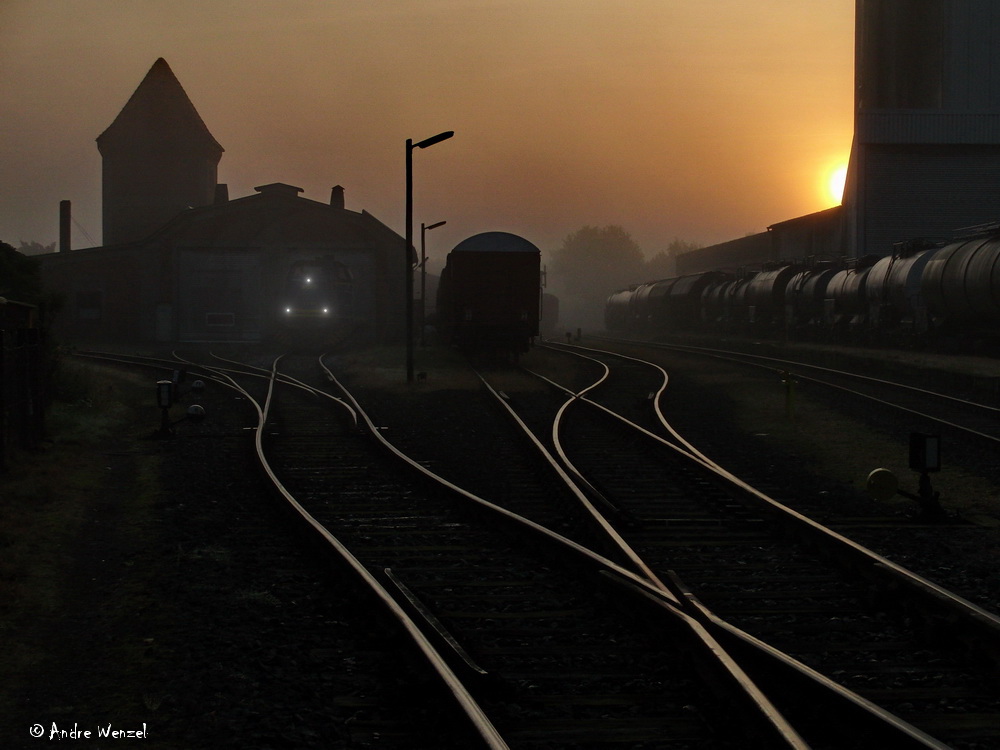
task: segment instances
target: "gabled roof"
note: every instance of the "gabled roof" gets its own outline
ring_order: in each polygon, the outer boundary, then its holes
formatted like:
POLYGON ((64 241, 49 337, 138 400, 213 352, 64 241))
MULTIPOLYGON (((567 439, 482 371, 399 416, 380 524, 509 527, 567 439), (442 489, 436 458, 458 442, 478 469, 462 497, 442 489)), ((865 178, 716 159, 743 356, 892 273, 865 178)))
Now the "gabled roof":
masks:
POLYGON ((221 154, 224 150, 211 134, 181 85, 164 59, 159 57, 113 122, 97 139, 99 149, 120 139, 183 140, 188 143, 221 154))

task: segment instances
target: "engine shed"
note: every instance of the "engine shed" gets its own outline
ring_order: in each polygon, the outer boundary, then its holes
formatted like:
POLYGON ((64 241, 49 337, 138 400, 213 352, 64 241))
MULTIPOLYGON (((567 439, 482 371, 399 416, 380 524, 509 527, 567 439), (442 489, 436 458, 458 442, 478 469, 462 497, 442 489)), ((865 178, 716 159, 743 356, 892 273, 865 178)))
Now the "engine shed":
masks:
POLYGON ((229 200, 227 185, 216 183, 216 167, 222 152, 165 61, 155 63, 113 123, 96 139, 103 161, 103 213, 105 246, 76 250, 61 245, 59 252, 38 256, 44 285, 63 299, 50 324, 58 339, 71 343, 114 342, 266 342, 296 332, 300 325, 316 335, 350 330, 353 341, 377 342, 401 338, 405 315, 403 262, 405 240, 369 213, 346 209, 342 186, 332 188, 329 203, 303 198, 301 188, 281 182, 256 186, 254 194, 229 200), (318 276, 316 284, 296 294, 295 285, 313 284, 303 268, 338 269, 318 276), (301 303, 308 297, 311 308, 305 311, 301 303))
POLYGON ((64 294, 64 306, 53 323, 61 338, 86 341, 204 342, 209 341, 250 342, 268 341, 288 329, 286 292, 290 276, 304 263, 336 263, 349 270, 352 285, 351 304, 329 311, 341 326, 351 325, 362 339, 377 341, 398 336, 403 315, 403 280, 391 260, 403 252, 404 240, 370 214, 344 209, 341 189, 335 187, 331 205, 300 197, 301 188, 279 183, 257 187, 255 195, 186 210, 148 238, 119 246, 62 252, 40 257, 46 286, 64 294))

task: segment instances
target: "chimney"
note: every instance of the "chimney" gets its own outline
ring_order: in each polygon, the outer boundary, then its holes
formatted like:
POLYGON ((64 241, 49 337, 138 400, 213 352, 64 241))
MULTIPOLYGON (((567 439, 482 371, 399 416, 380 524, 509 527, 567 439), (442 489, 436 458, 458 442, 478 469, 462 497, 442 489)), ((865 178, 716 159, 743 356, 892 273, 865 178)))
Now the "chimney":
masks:
POLYGON ((227 203, 229 201, 228 188, 228 184, 224 183, 217 183, 215 187, 214 200, 214 205, 219 205, 227 203))
POLYGON ((345 192, 343 187, 339 185, 332 188, 331 193, 330 205, 335 208, 340 209, 345 209, 345 192))
POLYGON ((67 252, 71 250, 71 201, 63 199, 60 203, 59 226, 59 243, 58 252, 67 252))

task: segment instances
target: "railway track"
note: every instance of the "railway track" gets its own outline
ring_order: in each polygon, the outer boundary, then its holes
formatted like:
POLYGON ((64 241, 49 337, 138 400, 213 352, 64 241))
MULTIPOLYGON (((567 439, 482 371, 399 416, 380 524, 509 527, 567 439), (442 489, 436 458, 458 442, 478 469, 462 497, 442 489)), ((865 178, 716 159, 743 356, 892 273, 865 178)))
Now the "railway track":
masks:
MULTIPOLYGON (((769 648, 742 631, 716 619, 686 595, 683 587, 674 581, 667 589, 690 602, 692 608, 731 651, 739 653, 741 666, 753 665, 758 682, 767 682, 767 692, 778 707, 814 747, 945 747, 934 740, 849 691, 841 689, 834 683, 769 648)), ((385 414, 395 415, 394 437, 451 476, 463 476, 462 461, 449 460, 446 454, 433 455, 426 441, 415 435, 405 436, 400 418, 404 416, 401 403, 394 401, 385 407, 385 414)), ((538 402, 550 400, 546 394, 529 385, 519 388, 508 382, 503 395, 498 394, 498 399, 518 412, 528 415, 528 420, 539 413, 538 402)), ((596 525, 590 524, 588 545, 606 550, 609 540, 597 538, 596 525)), ((632 568, 646 574, 648 567, 635 559, 634 550, 623 552, 620 559, 637 562, 632 568)), ((463 399, 461 409, 463 415, 476 411, 476 398, 463 399)), ((648 575, 650 588, 655 589, 663 585, 654 572, 648 575)), ((546 434, 547 418, 537 419, 536 432, 546 434)), ((633 396, 619 399, 631 408, 639 406, 633 396)), ((484 455, 480 465, 484 473, 494 475, 484 455)), ((448 423, 458 425, 455 409, 448 411, 448 423)), ((629 530, 623 530, 621 536, 630 537, 629 530)), ((578 508, 576 515, 582 517, 586 514, 578 508)), ((505 458, 511 456, 513 451, 504 451, 505 458)), ((498 490, 495 495, 501 498, 504 493, 498 490)), ((605 443, 603 453, 610 454, 605 443)), ((548 512, 537 508, 536 513, 548 512)))
POLYGON ((953 392, 947 392, 940 387, 931 387, 803 361, 732 350, 677 344, 643 342, 641 346, 714 358, 766 370, 785 380, 824 387, 838 394, 863 399, 878 406, 889 408, 928 429, 945 429, 969 439, 979 441, 993 451, 1000 447, 1000 405, 955 394, 960 389, 953 386, 953 392))
MULTIPOLYGON (((518 563, 509 536, 499 548, 486 537, 498 535, 496 517, 477 532, 461 522, 469 503, 456 514, 440 506, 440 486, 430 493, 414 490, 412 476, 397 484, 398 465, 364 465, 372 459, 372 445, 359 456, 346 450, 346 444, 360 445, 353 417, 335 429, 336 420, 317 417, 315 392, 293 377, 273 378, 257 440, 282 487, 282 496, 330 546, 343 546, 317 518, 321 514, 351 540, 352 550, 340 550, 345 558, 366 560, 360 573, 375 591, 395 590, 382 603, 391 610, 399 605, 416 611, 423 625, 409 628, 415 640, 440 639, 444 631, 433 624, 451 621, 450 629, 475 643, 496 668, 484 673, 451 641, 448 658, 478 690, 505 726, 502 740, 459 679, 445 680, 476 724, 477 742, 465 738, 453 745, 503 747, 508 736, 516 747, 731 747, 736 746, 803 747, 794 733, 695 621, 658 601, 654 630, 649 633, 594 592, 595 568, 617 570, 613 564, 559 538, 543 552, 537 538, 528 546, 531 559, 518 563), (697 665, 725 685, 724 697, 709 691, 691 656, 698 653, 697 665), (550 558, 572 554, 574 563, 557 571, 550 558), (338 494, 336 509, 319 507, 332 490, 338 494), (295 485, 317 516, 287 490, 295 485), (444 606, 445 618, 429 615, 444 606), (292 396, 286 392, 288 382, 296 383, 292 396), (309 401, 304 412, 296 395, 309 401), (567 581, 585 574, 588 582, 567 581), (674 635, 664 644, 664 632, 674 635)), ((380 746, 448 746, 443 723, 435 727, 443 736, 427 743, 427 730, 402 732, 384 717, 376 732, 380 746)), ((514 547, 525 544, 523 527, 518 530, 514 547)), ((543 540, 552 535, 536 527, 543 540)), ((616 570, 627 581, 628 571, 616 570)))
POLYGON ((772 721, 767 703, 730 663, 714 660, 712 641, 681 613, 660 608, 655 628, 668 628, 686 647, 662 640, 662 630, 639 627, 605 596, 596 596, 596 568, 606 568, 606 561, 487 506, 474 497, 399 464, 399 457, 348 426, 346 431, 328 418, 317 418, 314 404, 303 404, 299 394, 282 392, 265 441, 284 486, 399 601, 414 612, 431 638, 441 643, 450 661, 505 742, 514 747, 732 747, 737 738, 719 729, 725 710, 720 698, 708 691, 689 658, 694 651, 704 653, 700 664, 732 684, 725 698, 749 713, 742 734, 753 744, 798 747, 795 736, 781 721, 772 721), (555 563, 569 553, 573 564, 555 563))
POLYGON ((707 453, 723 460, 727 468, 771 496, 942 583, 992 611, 998 611, 997 586, 993 573, 996 545, 996 488, 1000 482, 995 443, 977 433, 950 428, 945 422, 960 423, 967 408, 958 409, 956 418, 942 412, 943 423, 894 405, 899 397, 912 405, 913 396, 932 391, 952 398, 933 399, 941 404, 974 400, 987 408, 975 408, 974 420, 990 419, 990 404, 997 402, 987 364, 976 364, 975 370, 960 363, 922 358, 857 357, 856 353, 809 349, 795 353, 840 371, 857 371, 870 377, 845 375, 858 383, 859 395, 800 378, 795 362, 771 357, 757 358, 747 367, 744 357, 720 359, 712 354, 666 351, 659 347, 613 344, 612 349, 670 364, 677 374, 664 408, 707 453), (939 435, 941 474, 930 472, 923 477, 907 461, 908 443, 915 434, 939 435), (737 386, 718 401, 693 407, 705 391, 697 382, 709 371, 708 379, 737 386), (887 488, 864 482, 867 475, 879 466, 890 466, 896 475, 887 488), (736 412, 758 415, 771 423, 759 429, 735 425, 732 418, 736 412), (726 438, 728 428, 747 432, 743 447, 726 438), (871 381, 876 381, 884 401, 867 397, 871 381), (948 550, 965 559, 965 565, 954 565, 948 550))
MULTIPOLYGON (((646 495, 632 487, 630 503, 623 502, 598 481, 603 499, 581 480, 574 484, 595 505, 588 520, 563 499, 552 505, 543 499, 554 494, 541 462, 525 460, 515 440, 493 443, 504 467, 498 504, 515 500, 540 481, 542 485, 518 509, 535 514, 537 527, 529 527, 465 491, 451 497, 427 476, 427 467, 466 478, 478 473, 453 467, 489 464, 437 441, 418 450, 419 463, 403 469, 385 464, 386 450, 360 434, 347 409, 337 406, 338 415, 317 416, 314 375, 309 388, 276 388, 275 412, 259 435, 272 451, 277 476, 312 518, 339 539, 443 655, 459 680, 511 747, 729 747, 730 735, 718 731, 727 700, 738 700, 759 746, 866 747, 942 747, 946 746, 847 690, 830 680, 791 660, 712 611, 721 601, 735 620, 764 603, 765 617, 777 622, 770 596, 789 604, 803 592, 783 592, 772 549, 737 579, 711 555, 683 559, 674 553, 711 546, 757 550, 794 534, 787 530, 759 533, 769 522, 741 501, 719 500, 716 480, 695 480, 711 510, 695 509, 644 505, 664 480, 641 469, 646 495), (664 630, 685 638, 683 651, 704 649, 724 657, 707 668, 740 696, 708 692, 687 655, 664 648, 664 630), (654 560, 652 578, 626 553, 616 554, 593 514, 614 518, 625 541, 644 560, 654 560), (726 606, 721 588, 742 590, 749 579, 757 588, 726 606), (717 538, 722 529, 742 526, 742 537, 717 538), (555 541, 541 526, 557 526, 568 533, 555 541), (612 610, 627 612, 625 623, 609 615, 612 610), (656 558, 648 550, 670 551, 668 558, 656 558), (707 609, 687 587, 710 601, 707 609), (774 702, 758 693, 761 684, 774 702)), ((656 402, 653 378, 637 362, 606 397, 608 406, 646 419, 647 407, 656 402)), ((796 586, 833 585, 839 612, 850 599, 870 597, 869 584, 837 584, 823 562, 817 575, 795 568, 796 586)), ((550 397, 544 390, 509 387, 503 402, 535 421, 550 397)), ((406 448, 402 410, 373 433, 390 435, 406 448)), ((986 712, 969 711, 964 733, 973 738, 990 719, 986 712)), ((968 706, 983 707, 986 690, 966 681, 968 706)), ((387 743, 407 733, 390 724, 380 729, 387 743)), ((814 604, 800 604, 799 616, 821 616, 814 604)), ((633 453, 616 434, 614 456, 633 453)), ((579 370, 574 388, 589 379, 590 363, 579 370)), ((960 738, 952 747, 991 747, 960 738)), ((463 426, 450 410, 445 418, 456 431, 463 426)), ((836 663, 854 667, 851 655, 836 663)), ((939 716, 923 722, 938 729, 939 716)), ((569 431, 583 434, 583 421, 569 431)))
MULTIPOLYGON (((295 684, 273 701, 283 710, 295 712, 284 720, 284 739, 319 747, 342 742, 351 747, 505 747, 475 735, 440 675, 434 676, 419 648, 434 653, 425 642, 402 647, 407 617, 379 606, 378 597, 354 576, 343 560, 336 559, 320 528, 312 527, 286 503, 284 513, 269 514, 258 522, 269 546, 285 545, 295 555, 302 546, 311 547, 315 583, 263 591, 252 588, 252 596, 277 613, 279 638, 260 636, 226 646, 246 649, 251 660, 264 659, 282 679, 308 668, 302 685, 295 684), (325 622, 327 637, 324 641, 315 622, 311 633, 284 632, 296 626, 296 597, 321 597, 326 586, 326 601, 350 603, 350 612, 337 612, 325 622), (365 630, 344 632, 346 622, 365 630), (293 526, 275 522, 293 517, 293 526)), ((253 412, 258 418, 267 399, 269 357, 246 364, 206 356, 159 358, 92 352, 84 356, 107 363, 151 371, 159 381, 185 371, 188 386, 193 378, 203 378, 208 384, 205 393, 213 404, 205 429, 179 428, 177 444, 201 443, 213 431, 235 449, 232 438, 252 450, 255 437, 262 434, 253 412)), ((224 502, 235 517, 246 513, 246 499, 223 493, 215 502, 224 502)), ((227 551, 212 538, 204 538, 200 548, 222 555, 227 551)), ((251 725, 247 727, 262 743, 267 738, 251 725)), ((222 714, 219 718, 239 727, 237 720, 222 714)), ((219 465, 217 473, 225 475, 229 468, 219 465)), ((248 675, 236 674, 237 680, 249 680, 248 675)), ((185 705, 197 699, 184 696, 185 705)), ((201 483, 196 473, 189 481, 201 483)), ((458 680, 454 692, 462 692, 458 680)))
MULTIPOLYGON (((565 398, 554 398, 546 416, 536 399, 533 418, 539 433, 550 432, 564 443, 561 449, 601 495, 632 521, 621 533, 656 572, 695 594, 716 616, 772 645, 954 747, 985 747, 1000 744, 1000 692, 990 677, 975 668, 984 648, 998 655, 999 619, 919 579, 741 485, 701 456, 684 456, 689 447, 671 447, 600 409, 584 408, 582 396, 560 414, 565 398), (942 617, 967 622, 970 630, 939 631, 942 617), (925 608, 936 599, 949 599, 948 615, 925 608), (559 415, 557 427, 548 426, 559 415)), ((608 410, 634 411, 636 394, 650 393, 651 384, 632 361, 622 366, 616 363, 601 400, 608 410)), ((595 357, 608 363, 618 358, 594 353, 595 357)))

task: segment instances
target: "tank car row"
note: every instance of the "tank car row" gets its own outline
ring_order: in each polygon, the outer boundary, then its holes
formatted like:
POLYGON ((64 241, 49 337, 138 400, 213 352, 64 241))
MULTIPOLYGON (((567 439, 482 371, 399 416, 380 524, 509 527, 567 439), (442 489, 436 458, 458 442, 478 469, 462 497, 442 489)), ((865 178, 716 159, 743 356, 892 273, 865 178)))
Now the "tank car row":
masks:
POLYGON ((539 333, 541 297, 540 249, 526 239, 507 232, 487 232, 475 235, 459 243, 449 254, 439 282, 437 297, 437 328, 444 342, 473 354, 514 358, 527 351, 539 333))
POLYGON ((919 240, 896 244, 892 254, 831 262, 778 263, 739 273, 705 272, 636 285, 611 294, 605 305, 605 323, 607 331, 647 336, 686 331, 760 335, 779 335, 828 340, 886 340, 946 334, 950 340, 961 334, 989 334, 1000 322, 1000 225, 990 225, 945 244, 919 240))

